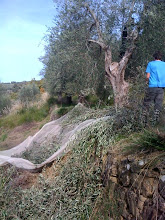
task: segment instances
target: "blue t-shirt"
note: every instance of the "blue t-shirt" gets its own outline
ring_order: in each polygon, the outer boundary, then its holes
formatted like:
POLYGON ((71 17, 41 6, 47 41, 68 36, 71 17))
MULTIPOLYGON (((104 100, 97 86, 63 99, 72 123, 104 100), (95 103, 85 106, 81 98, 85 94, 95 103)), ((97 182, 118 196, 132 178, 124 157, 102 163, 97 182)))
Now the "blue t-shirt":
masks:
POLYGON ((165 62, 157 60, 149 62, 147 66, 146 73, 150 73, 149 82, 149 87, 165 87, 165 62))

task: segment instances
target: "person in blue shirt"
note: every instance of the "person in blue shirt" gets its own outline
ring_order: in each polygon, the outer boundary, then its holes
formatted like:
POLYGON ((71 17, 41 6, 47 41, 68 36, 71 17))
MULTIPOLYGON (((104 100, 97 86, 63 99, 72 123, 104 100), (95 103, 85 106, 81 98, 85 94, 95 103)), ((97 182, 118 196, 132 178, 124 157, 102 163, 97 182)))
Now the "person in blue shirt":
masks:
POLYGON ((163 99, 164 95, 165 81, 165 62, 162 61, 162 56, 160 52, 159 51, 155 53, 154 54, 153 56, 155 60, 148 63, 146 71, 146 79, 148 83, 148 87, 146 91, 145 98, 144 96, 143 109, 144 123, 146 124, 148 119, 147 117, 149 113, 151 105, 154 104, 154 113, 153 124, 157 124, 155 123, 158 122, 160 113, 162 109, 163 99))

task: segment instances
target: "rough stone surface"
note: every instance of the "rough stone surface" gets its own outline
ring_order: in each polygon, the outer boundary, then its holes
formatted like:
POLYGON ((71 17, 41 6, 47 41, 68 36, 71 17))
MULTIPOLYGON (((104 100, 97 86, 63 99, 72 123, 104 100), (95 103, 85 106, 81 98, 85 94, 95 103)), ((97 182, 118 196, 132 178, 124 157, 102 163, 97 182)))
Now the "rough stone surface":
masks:
POLYGON ((121 219, 126 220, 165 220, 165 175, 164 177, 165 164, 159 163, 155 164, 150 167, 147 166, 147 162, 146 158, 142 159, 138 161, 134 157, 130 157, 121 159, 121 157, 117 158, 115 155, 108 154, 103 167, 104 170, 103 175, 103 180, 104 186, 110 188, 113 197, 117 192, 117 198, 118 202, 122 201, 123 210, 121 214, 121 219))

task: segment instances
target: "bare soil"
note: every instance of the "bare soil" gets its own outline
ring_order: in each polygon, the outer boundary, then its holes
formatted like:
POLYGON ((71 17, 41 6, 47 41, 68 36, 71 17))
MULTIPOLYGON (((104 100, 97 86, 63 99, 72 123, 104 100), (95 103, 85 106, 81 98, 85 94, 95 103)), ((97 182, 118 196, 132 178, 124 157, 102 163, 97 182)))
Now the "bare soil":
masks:
POLYGON ((8 130, 5 132, 7 135, 6 139, 4 141, 0 140, 0 151, 5 150, 7 150, 11 148, 16 146, 24 141, 27 137, 32 136, 39 130, 42 123, 43 122, 30 122, 32 123, 27 123, 17 127, 11 130, 8 130))
MULTIPOLYGON (((17 169, 17 171, 13 177, 11 178, 10 185, 14 188, 20 187, 23 189, 28 189, 32 187, 33 186, 38 187, 40 184, 39 177, 40 173, 32 173, 28 171, 20 169, 17 169)), ((44 166, 46 167, 42 170, 42 174, 45 179, 51 182, 53 182, 56 176, 57 177, 60 173, 62 168, 70 156, 71 154, 71 152, 69 152, 61 158, 60 162, 55 161, 49 166, 44 166)), ((9 166, 8 164, 7 166, 9 166)))

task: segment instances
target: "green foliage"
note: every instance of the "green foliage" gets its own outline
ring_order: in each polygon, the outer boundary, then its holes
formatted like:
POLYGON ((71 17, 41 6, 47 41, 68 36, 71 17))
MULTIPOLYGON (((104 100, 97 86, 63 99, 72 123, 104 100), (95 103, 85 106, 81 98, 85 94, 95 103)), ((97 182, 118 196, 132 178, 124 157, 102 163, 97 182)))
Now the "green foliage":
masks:
POLYGON ((71 107, 61 107, 56 110, 57 115, 60 117, 64 115, 70 111, 74 106, 69 106, 71 107))
MULTIPOLYGON (((48 91, 53 94, 65 93, 71 95, 79 94, 86 89, 92 88, 101 100, 104 99, 106 91, 104 88, 106 80, 105 78, 104 55, 100 48, 97 44, 88 41, 88 39, 97 40, 98 36, 97 30, 93 19, 88 10, 84 7, 84 3, 88 3, 90 7, 95 13, 99 21, 104 41, 112 48, 112 61, 119 61, 122 44, 121 36, 124 27, 127 27, 128 36, 133 29, 138 28, 139 32, 139 38, 136 43, 137 48, 126 71, 127 71, 127 78, 134 77, 134 83, 136 80, 137 74, 141 74, 135 69, 140 67, 144 74, 147 62, 153 59, 152 55, 156 50, 160 50, 164 53, 165 51, 162 47, 165 40, 164 31, 164 19, 165 21, 164 5, 163 1, 144 0, 140 1, 134 1, 136 5, 132 9, 132 1, 129 0, 125 1, 112 1, 108 0, 104 1, 98 0, 99 1, 70 0, 65 1, 55 1, 59 10, 54 27, 49 29, 49 33, 46 38, 47 42, 46 53, 41 59, 44 65, 43 74, 45 77, 48 91)), ((127 39, 127 43, 124 47, 125 50, 129 43, 127 39)), ((112 91, 110 91, 108 95, 112 95, 112 91)), ((113 104, 113 99, 111 99, 111 104, 113 104)))
MULTIPOLYGON (((56 25, 50 29, 50 33, 48 37, 48 45, 45 56, 40 58, 44 65, 43 73, 45 77, 47 85, 48 91, 52 94, 56 94, 64 92, 71 95, 80 94, 84 90, 88 88, 92 88, 96 91, 99 86, 101 95, 105 81, 104 56, 100 48, 97 44, 88 44, 87 38, 91 24, 91 19, 86 14, 86 9, 82 5, 84 1, 74 1, 64 2, 66 1, 58 3, 61 4, 60 11, 56 20, 56 25)), ((96 33, 92 31, 93 35, 96 33)), ((93 1, 91 4, 95 4, 93 1)))
MULTIPOLYGON (((5 179, 5 176, 8 176, 11 171, 10 169, 5 171, 0 168, 0 179, 3 181, 0 200, 1 207, 0 212, 0 216, 5 219, 8 216, 16 216, 21 219, 79 219, 88 219, 93 216, 93 212, 102 200, 103 192, 102 180, 101 176, 102 172, 102 162, 104 157, 112 147, 115 141, 115 138, 124 133, 128 135, 131 130, 131 124, 134 122, 130 120, 130 111, 124 114, 124 119, 122 118, 123 112, 115 114, 113 108, 110 113, 114 116, 109 117, 106 121, 100 120, 96 123, 81 131, 70 145, 72 148, 71 152, 66 156, 56 161, 52 168, 54 167, 53 173, 57 171, 58 174, 55 174, 50 181, 41 174, 40 175, 38 186, 27 189, 22 189, 18 187, 13 188, 11 182, 5 179), (122 121, 119 125, 118 121, 122 121)), ((98 115, 105 114, 105 111, 97 112, 81 106, 77 108, 72 109, 64 124, 66 125, 69 121, 73 124, 98 115), (85 111, 85 117, 83 115, 85 111)), ((28 152, 23 156, 36 162, 40 162, 41 158, 48 157, 49 150, 52 155, 52 150, 57 150, 58 146, 54 144, 53 149, 45 145, 42 151, 40 147, 34 149, 38 153, 28 152)), ((102 203, 105 209, 103 216, 108 216, 108 208, 111 215, 109 216, 114 217, 119 207, 115 200, 108 202, 108 199, 102 203)), ((100 216, 97 212, 96 218, 100 216)), ((12 181, 13 176, 10 180, 12 181)))
POLYGON ((150 150, 148 151, 159 150, 164 151, 165 149, 165 137, 164 133, 159 133, 158 131, 152 130, 148 130, 146 129, 141 132, 140 132, 136 138, 137 139, 133 138, 133 142, 130 146, 126 147, 126 149, 130 149, 135 151, 150 150))
POLYGON ((13 91, 10 95, 11 99, 13 100, 17 100, 18 98, 18 93, 14 92, 13 91))
POLYGON ((49 108, 46 104, 39 108, 34 106, 28 109, 24 108, 20 110, 17 114, 11 114, 5 117, 1 118, 0 119, 0 127, 9 128, 13 128, 17 126, 22 125, 24 123, 26 123, 34 121, 42 121, 47 116, 49 112, 49 108))
POLYGON ((7 139, 7 134, 5 133, 6 134, 2 134, 0 138, 0 141, 3 141, 1 142, 5 141, 6 137, 7 139))
MULTIPOLYGON (((12 182, 16 176, 16 174, 14 170, 0 168, 0 179, 1 183, 0 194, 0 202, 1 206, 0 213, 0 218, 4 219, 13 216, 17 216, 17 218, 30 220, 31 219, 101 219, 105 219, 109 217, 117 219, 122 211, 121 204, 118 204, 115 199, 118 195, 118 191, 113 195, 113 199, 110 198, 112 192, 105 192, 105 189, 102 185, 102 172, 104 156, 113 148, 115 141, 120 139, 126 135, 128 136, 132 131, 136 131, 141 128, 138 124, 138 112, 131 109, 123 109, 116 113, 113 107, 110 112, 110 116, 105 120, 99 120, 94 124, 90 126, 78 133, 76 139, 69 145, 72 149, 65 157, 61 157, 52 167, 52 171, 55 175, 51 177, 51 180, 44 178, 45 175, 40 174, 38 186, 34 186, 29 189, 24 189, 17 187, 12 187, 12 182), (12 171, 14 174, 11 176, 12 171)), ((64 125, 73 125, 90 118, 97 118, 105 115, 106 110, 95 111, 82 106, 83 105, 78 105, 67 114, 64 125)), ((52 148, 48 145, 41 146, 42 150, 37 144, 34 151, 29 151, 24 154, 24 158, 29 159, 34 162, 40 162, 51 154, 58 149, 59 146, 54 143, 52 148)), ((159 142, 164 146, 165 137, 156 142, 157 137, 152 134, 154 140, 151 141, 151 132, 150 135, 146 134, 146 138, 149 137, 149 142, 154 144, 159 142)))
POLYGON ((11 100, 9 96, 2 94, 4 95, 0 97, 0 114, 8 113, 10 111, 11 105, 11 100))
POLYGON ((155 1, 151 0, 147 1, 144 0, 142 4, 143 4, 143 9, 139 17, 139 25, 140 31, 138 39, 136 43, 136 49, 133 55, 127 70, 127 74, 133 76, 135 75, 135 72, 134 72, 136 68, 143 68, 143 75, 145 72, 147 63, 152 60, 154 60, 153 55, 155 52, 159 50, 163 55, 163 60, 165 60, 165 48, 161 46, 163 45, 165 40, 164 29, 165 15, 165 11, 164 9, 165 5, 164 1, 155 1))
POLYGON ((30 102, 30 101, 34 101, 36 99, 36 95, 39 94, 39 88, 35 85, 37 84, 32 83, 34 84, 29 84, 22 87, 19 93, 19 97, 21 101, 21 102, 25 107, 29 107, 28 106, 30 102))
POLYGON ((75 106, 78 102, 78 98, 79 99, 78 95, 74 95, 73 97, 72 95, 72 101, 75 106))
POLYGON ((57 98, 53 97, 50 97, 47 101, 47 102, 50 107, 55 104, 57 104, 57 98))
POLYGON ((36 107, 31 107, 28 109, 24 111, 23 109, 23 112, 25 113, 20 114, 19 124, 21 124, 34 121, 40 121, 44 119, 48 114, 48 110, 46 105, 45 108, 43 107, 39 109, 36 107))
POLYGON ((95 107, 99 102, 99 98, 95 95, 91 95, 93 94, 86 96, 85 98, 88 103, 90 107, 95 107))
POLYGON ((119 190, 114 190, 114 188, 113 184, 109 184, 107 188, 106 186, 105 188, 102 192, 100 197, 98 198, 92 213, 91 216, 91 220, 107 220, 111 218, 116 220, 120 220, 123 210, 123 205, 122 201, 118 202, 118 198, 121 196, 119 190))
POLYGON ((52 141, 50 144, 42 144, 42 145, 35 143, 34 146, 35 150, 33 149, 25 151, 21 156, 21 158, 27 159, 31 161, 32 163, 36 164, 40 164, 50 157, 55 152, 59 149, 59 145, 56 143, 52 141))
POLYGON ((5 89, 0 82, 0 115, 5 114, 3 113, 8 113, 11 107, 11 100, 9 96, 7 95, 6 94, 5 89))

